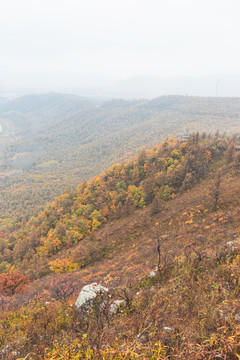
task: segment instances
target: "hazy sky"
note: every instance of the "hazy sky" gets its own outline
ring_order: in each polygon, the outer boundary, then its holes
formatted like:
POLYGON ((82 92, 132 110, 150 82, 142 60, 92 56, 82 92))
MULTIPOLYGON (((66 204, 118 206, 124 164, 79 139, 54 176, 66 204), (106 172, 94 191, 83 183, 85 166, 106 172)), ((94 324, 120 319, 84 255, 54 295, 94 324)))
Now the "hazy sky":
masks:
POLYGON ((125 78, 141 75, 173 76, 180 75, 200 76, 206 74, 239 74, 240 58, 240 44, 239 40, 240 30, 240 0, 235 0, 2 0, 0 4, 0 87, 28 86, 32 84, 43 86, 51 82, 59 85, 83 78, 101 79, 101 77, 125 78))

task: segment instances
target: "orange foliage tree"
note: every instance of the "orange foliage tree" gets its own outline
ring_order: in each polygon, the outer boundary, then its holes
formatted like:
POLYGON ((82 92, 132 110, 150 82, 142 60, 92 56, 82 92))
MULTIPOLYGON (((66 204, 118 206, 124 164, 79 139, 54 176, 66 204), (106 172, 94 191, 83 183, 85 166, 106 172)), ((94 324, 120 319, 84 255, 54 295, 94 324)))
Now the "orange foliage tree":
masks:
POLYGON ((29 277, 19 273, 2 273, 4 274, 0 274, 0 294, 6 296, 11 296, 17 293, 23 292, 26 286, 29 282, 29 277))

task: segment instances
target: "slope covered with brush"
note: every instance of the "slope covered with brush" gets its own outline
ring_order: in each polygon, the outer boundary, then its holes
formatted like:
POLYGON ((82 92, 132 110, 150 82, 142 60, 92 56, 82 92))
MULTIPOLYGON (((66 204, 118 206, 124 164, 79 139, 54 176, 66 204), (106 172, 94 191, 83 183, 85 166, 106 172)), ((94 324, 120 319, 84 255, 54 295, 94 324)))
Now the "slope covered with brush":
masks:
MULTIPOLYGON (((136 159, 128 163, 117 164, 93 180, 79 185, 74 192, 67 193, 58 198, 36 217, 26 223, 24 222, 3 234, 1 259, 7 270, 13 265, 17 268, 33 277, 37 277, 49 272, 58 263, 69 248, 75 246, 105 224, 110 222, 114 219, 128 216, 130 212, 143 208, 151 204, 153 213, 160 211, 164 203, 184 191, 188 190, 201 179, 207 177, 213 166, 223 162, 227 156, 231 160, 236 146, 236 141, 217 137, 201 137, 197 134, 181 144, 176 137, 148 151, 142 151, 136 159)), ((88 260, 81 257, 77 263, 68 257, 66 261, 66 270, 83 267, 88 260)), ((234 157, 238 158, 238 154, 234 157)))
POLYGON ((136 159, 128 163, 117 164, 91 181, 79 185, 76 190, 57 199, 38 216, 2 235, 2 274, 0 278, 8 279, 9 289, 2 288, 0 324, 0 338, 2 349, 9 352, 9 358, 23 357, 30 353, 29 358, 64 359, 138 359, 213 359, 217 358, 238 359, 239 349, 239 245, 239 202, 240 184, 239 180, 240 162, 238 139, 194 134, 184 142, 176 138, 170 139, 148 151, 140 153, 136 159), (82 286, 94 281, 101 282, 111 290, 106 295, 98 297, 88 315, 75 310, 74 303, 82 286), (109 309, 114 299, 125 300, 125 306, 119 308, 117 314, 110 315, 109 309), (21 276, 21 288, 14 287, 14 276, 21 276))

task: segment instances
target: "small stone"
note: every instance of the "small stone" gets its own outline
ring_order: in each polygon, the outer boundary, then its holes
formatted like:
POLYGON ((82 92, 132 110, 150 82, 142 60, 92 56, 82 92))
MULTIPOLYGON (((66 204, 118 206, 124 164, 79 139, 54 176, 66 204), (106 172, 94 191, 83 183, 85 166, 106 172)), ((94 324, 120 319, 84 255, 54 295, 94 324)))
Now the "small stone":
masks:
POLYGON ((238 239, 230 241, 225 244, 225 248, 227 248, 229 250, 233 251, 237 250, 240 245, 240 239, 238 239))
POLYGON ((156 275, 156 271, 151 271, 149 274, 150 277, 155 277, 156 275))
POLYGON ((164 327, 161 329, 168 331, 174 331, 174 329, 170 327, 164 327))
POLYGON ((126 306, 126 301, 124 300, 115 300, 110 306, 110 311, 109 309, 110 314, 116 314, 118 310, 118 309, 121 305, 126 306))

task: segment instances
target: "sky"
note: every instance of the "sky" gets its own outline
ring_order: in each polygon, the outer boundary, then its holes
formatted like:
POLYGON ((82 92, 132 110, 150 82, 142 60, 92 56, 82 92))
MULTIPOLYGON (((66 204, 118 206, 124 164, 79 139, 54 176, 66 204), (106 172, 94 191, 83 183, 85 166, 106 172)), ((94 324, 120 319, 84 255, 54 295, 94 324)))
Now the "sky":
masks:
POLYGON ((0 90, 13 91, 21 88, 50 89, 83 86, 87 87, 111 84, 111 82, 140 76, 173 77, 179 76, 198 77, 215 74, 240 74, 240 44, 239 40, 240 28, 240 0, 94 0, 1 0, 0 8, 0 90))

